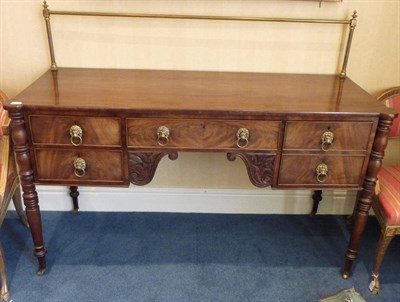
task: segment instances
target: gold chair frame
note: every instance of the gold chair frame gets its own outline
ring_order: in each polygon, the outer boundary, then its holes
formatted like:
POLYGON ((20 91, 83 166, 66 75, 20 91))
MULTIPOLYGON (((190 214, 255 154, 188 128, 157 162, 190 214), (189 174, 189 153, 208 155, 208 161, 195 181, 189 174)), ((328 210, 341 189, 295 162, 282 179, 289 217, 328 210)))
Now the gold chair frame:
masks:
MULTIPOLYGON (((15 208, 22 222, 25 226, 29 227, 22 205, 20 185, 20 179, 18 175, 17 168, 9 132, 9 128, 10 120, 6 111, 2 126, 3 135, 0 139, 1 161, 0 192, 2 200, 0 207, 0 227, 2 224, 11 200, 13 200, 15 208)), ((1 278, 0 301, 8 301, 10 298, 10 294, 8 290, 7 283, 6 267, 5 260, 4 251, 0 242, 0 274, 1 278)), ((0 101, 2 103, 8 99, 6 95, 0 90, 0 101)))

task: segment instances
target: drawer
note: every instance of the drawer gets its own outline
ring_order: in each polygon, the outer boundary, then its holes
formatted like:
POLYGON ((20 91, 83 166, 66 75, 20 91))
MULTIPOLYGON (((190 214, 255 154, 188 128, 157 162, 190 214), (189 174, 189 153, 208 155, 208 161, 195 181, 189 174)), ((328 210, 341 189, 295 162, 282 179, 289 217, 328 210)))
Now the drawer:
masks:
POLYGON ((328 185, 336 185, 358 187, 362 181, 361 177, 363 174, 364 160, 367 158, 363 156, 331 156, 309 155, 283 155, 281 161, 278 183, 280 185, 294 185, 298 187, 305 186, 311 186, 318 187, 328 185), (322 175, 319 179, 324 182, 318 181, 316 169, 320 164, 324 164, 327 166, 328 170, 326 178, 322 175))
POLYGON ((37 173, 36 174, 37 180, 43 182, 68 181, 77 182, 75 181, 88 182, 104 183, 123 182, 123 155, 122 151, 99 151, 81 150, 77 151, 73 150, 64 150, 36 149, 35 152, 37 173), (82 169, 75 170, 74 163, 76 158, 84 159, 86 167, 82 169))
POLYGON ((80 126, 82 133, 81 137, 82 141, 78 138, 74 138, 75 143, 82 146, 121 146, 121 121, 119 118, 99 117, 62 116, 32 115, 29 117, 33 144, 67 145, 72 145, 71 140, 70 128, 74 125, 80 126))
POLYGON ((280 122, 270 121, 214 120, 172 120, 136 119, 127 119, 127 141, 128 147, 141 147, 145 148, 152 147, 191 149, 240 149, 237 145, 237 133, 239 129, 244 128, 248 130, 248 141, 244 139, 240 140, 239 144, 245 149, 270 150, 276 150, 278 147, 278 141, 280 126, 280 122), (164 140, 158 141, 158 130, 160 126, 165 126, 169 132, 168 140, 164 140))
POLYGON ((347 150, 364 151, 368 149, 373 123, 367 122, 313 122, 291 121, 286 124, 284 143, 283 149, 299 150, 304 149, 322 150, 322 142, 321 137, 327 130, 333 134, 333 143, 326 149, 333 151, 343 151, 347 150))

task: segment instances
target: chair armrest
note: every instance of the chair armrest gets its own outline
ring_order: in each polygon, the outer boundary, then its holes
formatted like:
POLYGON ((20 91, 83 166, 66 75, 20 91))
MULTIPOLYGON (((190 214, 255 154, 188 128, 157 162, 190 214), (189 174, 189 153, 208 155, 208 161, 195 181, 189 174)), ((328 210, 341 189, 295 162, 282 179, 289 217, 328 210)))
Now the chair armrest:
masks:
POLYGON ((4 193, 6 189, 9 171, 9 157, 10 147, 9 136, 7 135, 3 135, 0 139, 0 152, 1 156, 0 169, 0 193, 4 193))
POLYGON ((2 111, 0 119, 1 123, 1 127, 0 136, 9 135, 9 129, 11 120, 10 119, 7 111, 3 110, 3 113, 2 111))

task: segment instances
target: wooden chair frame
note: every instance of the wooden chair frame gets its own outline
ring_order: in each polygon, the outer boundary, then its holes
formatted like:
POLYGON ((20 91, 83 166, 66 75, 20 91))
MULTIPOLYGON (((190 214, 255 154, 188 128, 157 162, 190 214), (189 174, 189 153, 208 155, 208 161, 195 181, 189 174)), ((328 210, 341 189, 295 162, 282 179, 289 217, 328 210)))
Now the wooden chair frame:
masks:
MULTIPOLYGON (((0 188, 0 193, 2 200, 0 207, 0 227, 4 219, 11 200, 13 200, 15 208, 22 222, 25 226, 29 227, 22 205, 20 186, 20 181, 17 170, 17 167, 9 134, 9 126, 10 120, 6 111, 2 128, 3 136, 0 138, 1 142, 0 146, 1 152, 1 165, 0 188)), ((8 301, 10 297, 7 286, 7 282, 6 267, 4 253, 1 243, 0 244, 0 274, 1 278, 0 301, 8 301)), ((0 101, 4 101, 8 99, 5 94, 0 89, 0 101)))

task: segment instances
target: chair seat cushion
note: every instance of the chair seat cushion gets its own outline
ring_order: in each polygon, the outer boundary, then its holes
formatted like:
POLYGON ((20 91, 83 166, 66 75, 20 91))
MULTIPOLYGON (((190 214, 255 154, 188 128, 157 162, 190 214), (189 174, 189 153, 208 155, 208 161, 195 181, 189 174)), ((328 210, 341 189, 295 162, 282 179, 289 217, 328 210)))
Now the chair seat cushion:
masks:
POLYGON ((378 199, 382 213, 386 216, 387 224, 390 225, 400 225, 400 165, 398 166, 384 166, 380 171, 378 177, 379 181, 380 191, 378 195, 378 199))

